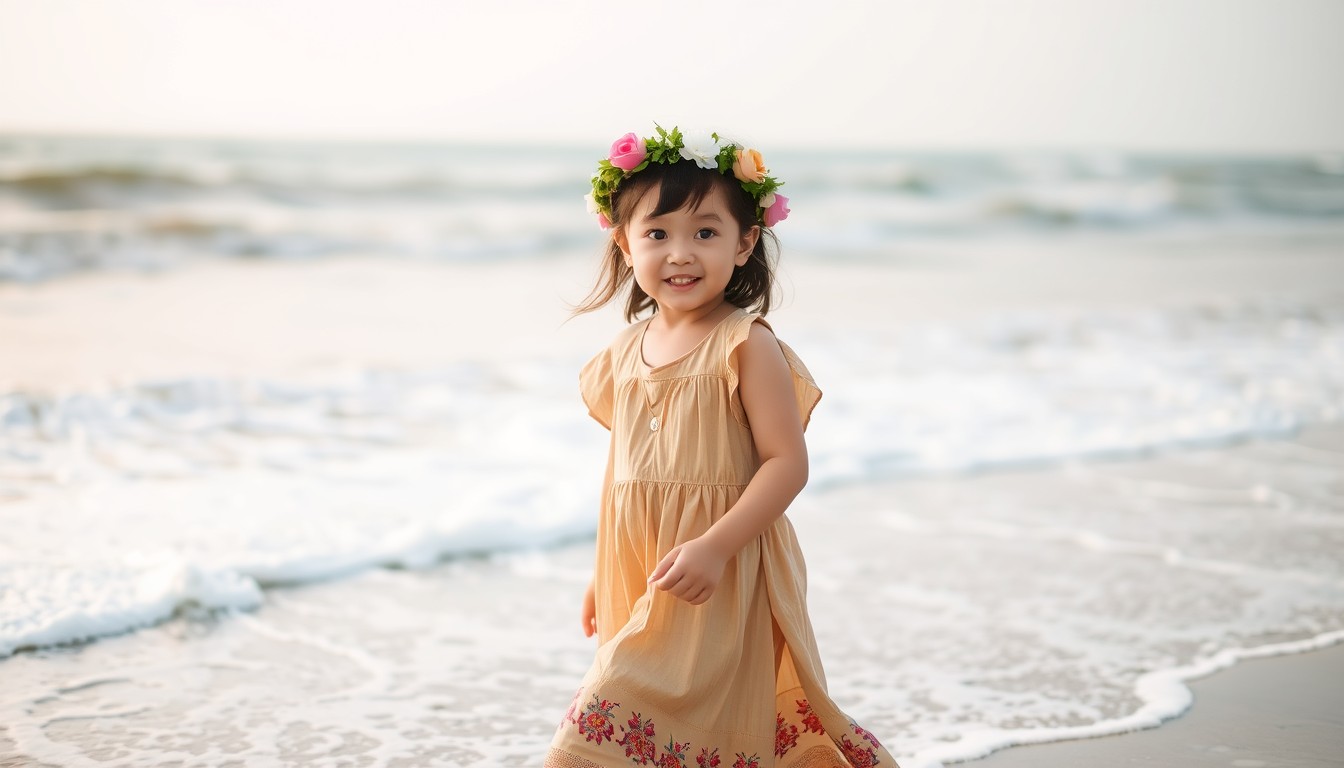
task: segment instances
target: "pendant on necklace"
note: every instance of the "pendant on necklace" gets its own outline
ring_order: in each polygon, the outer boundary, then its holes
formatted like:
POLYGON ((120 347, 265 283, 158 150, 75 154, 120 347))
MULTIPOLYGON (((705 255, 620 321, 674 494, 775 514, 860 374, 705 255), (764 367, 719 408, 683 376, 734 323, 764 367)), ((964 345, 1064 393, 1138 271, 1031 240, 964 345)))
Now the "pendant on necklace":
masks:
POLYGON ((660 427, 660 420, 657 416, 650 418, 649 425, 649 429, 653 432, 657 432, 660 427))

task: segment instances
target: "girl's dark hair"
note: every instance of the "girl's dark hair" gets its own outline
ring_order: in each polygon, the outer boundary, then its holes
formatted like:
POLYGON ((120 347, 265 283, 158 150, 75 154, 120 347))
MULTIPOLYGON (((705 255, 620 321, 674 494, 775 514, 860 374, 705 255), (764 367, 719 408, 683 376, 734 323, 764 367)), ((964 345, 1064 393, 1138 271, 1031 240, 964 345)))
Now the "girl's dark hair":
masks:
MULTIPOLYGON (((605 306, 629 283, 629 292, 624 315, 627 322, 632 321, 648 308, 656 310, 656 304, 633 279, 633 269, 626 264, 614 234, 628 223, 636 206, 655 187, 659 198, 651 216, 659 216, 687 207, 695 210, 717 186, 728 203, 729 211, 743 233, 759 223, 756 217, 756 202, 732 176, 701 168, 693 162, 683 160, 672 164, 651 163, 645 169, 623 181, 611 198, 611 231, 599 276, 587 297, 572 310, 574 315, 590 312, 605 306)), ((766 315, 771 306, 779 241, 768 228, 761 226, 761 233, 746 263, 735 269, 725 291, 725 299, 731 304, 766 315)))

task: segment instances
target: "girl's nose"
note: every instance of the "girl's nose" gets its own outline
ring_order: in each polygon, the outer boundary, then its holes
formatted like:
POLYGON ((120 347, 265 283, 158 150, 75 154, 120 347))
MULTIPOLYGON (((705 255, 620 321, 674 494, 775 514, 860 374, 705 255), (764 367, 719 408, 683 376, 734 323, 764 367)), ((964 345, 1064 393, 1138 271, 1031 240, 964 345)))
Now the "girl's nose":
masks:
POLYGON ((667 259, 668 263, 675 264, 685 264, 689 263, 693 260, 692 247, 688 244, 681 244, 670 247, 667 259))

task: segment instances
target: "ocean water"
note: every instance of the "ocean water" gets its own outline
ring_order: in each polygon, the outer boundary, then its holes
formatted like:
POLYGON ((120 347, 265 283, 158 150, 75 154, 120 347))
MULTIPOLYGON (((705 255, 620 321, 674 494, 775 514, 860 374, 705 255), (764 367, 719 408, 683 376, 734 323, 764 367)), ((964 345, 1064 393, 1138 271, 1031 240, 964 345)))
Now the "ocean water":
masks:
MULTIPOLYGON (((1329 300, 1284 296, 1192 305, 1001 312, 965 322, 856 329, 822 321, 788 335, 828 393, 808 434, 814 474, 797 523, 825 541, 820 509, 847 506, 904 566, 900 580, 865 571, 864 560, 817 568, 812 593, 843 605, 844 583, 880 584, 857 601, 873 615, 904 611, 911 637, 866 636, 837 616, 820 631, 824 643, 879 662, 881 673, 833 680, 919 765, 972 756, 1006 743, 1116 730, 1176 715, 1187 703, 1179 679, 1265 648, 1291 650, 1333 641, 1344 628, 1344 504, 1336 455, 1324 448, 1283 449, 1284 483, 1201 483, 1199 460, 1173 479, 1110 477, 1068 503, 959 490, 1021 470, 1166 455, 1210 456, 1249 440, 1287 441, 1304 428, 1344 421, 1344 297, 1329 300), (1163 501, 1153 506, 1118 503, 1128 491, 1163 501), (968 494, 963 505, 920 494, 968 494), (1140 577, 1158 567, 1166 582, 1140 577)), ((38 650, 125 633, 198 612, 263 633, 250 614, 267 603, 304 602, 286 588, 331 580, 320 617, 347 600, 370 612, 381 590, 427 590, 415 574, 448 560, 442 580, 475 583, 472 568, 536 568, 531 553, 568 562, 591 534, 604 441, 575 396, 574 375, 583 358, 562 351, 528 358, 475 356, 420 366, 344 368, 275 377, 244 371, 206 378, 160 378, 54 388, 19 386, 24 360, 0 359, 0 668, 38 650)), ((594 250, 598 234, 581 201, 594 153, 572 149, 263 144, 14 137, 0 140, 0 282, 32 285, 266 261, 325 263, 341 256, 441 264, 556 261, 594 250)), ((781 152, 772 162, 796 203, 786 236, 791 258, 877 264, 910 242, 971 243, 988 240, 1176 243, 1231 236, 1344 243, 1344 160, 1334 156, 1287 158, 830 154, 781 152)), ((475 732, 452 765, 524 755, 475 732)))
MULTIPOLYGON (((0 136, 0 280, 39 280, 83 270, 160 270, 205 258, 310 259, 349 253, 432 260, 536 259, 592 249, 593 220, 573 213, 595 164, 593 148, 472 147, 359 144, 295 144, 0 136)), ((822 252, 826 258, 883 259, 894 244, 953 238, 1003 238, 1054 235, 1261 233, 1339 232, 1344 211, 1344 158, 1338 155, 1269 157, 983 154, 823 153, 781 150, 769 157, 773 168, 799 202, 788 229, 791 253, 822 252)))

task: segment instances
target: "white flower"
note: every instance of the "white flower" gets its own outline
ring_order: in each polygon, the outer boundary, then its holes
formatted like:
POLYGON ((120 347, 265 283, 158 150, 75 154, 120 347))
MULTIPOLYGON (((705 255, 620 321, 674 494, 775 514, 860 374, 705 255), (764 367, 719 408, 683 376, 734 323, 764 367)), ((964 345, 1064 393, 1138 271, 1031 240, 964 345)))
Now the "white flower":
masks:
POLYGON ((717 141, 710 132, 694 131, 683 133, 683 145, 680 151, 681 158, 695 162, 702 169, 718 170, 717 157, 720 149, 717 141))
POLYGON ((767 192, 761 199, 758 207, 767 209, 774 205, 775 201, 775 193, 771 192, 767 192))
POLYGON ((600 212, 592 191, 583 196, 586 203, 587 212, 590 214, 596 214, 600 212))

